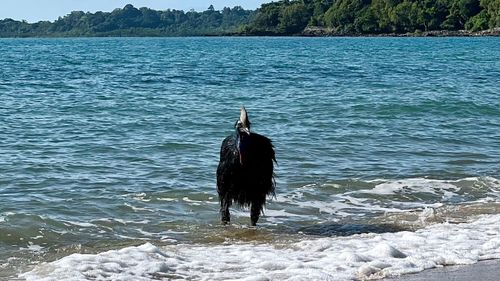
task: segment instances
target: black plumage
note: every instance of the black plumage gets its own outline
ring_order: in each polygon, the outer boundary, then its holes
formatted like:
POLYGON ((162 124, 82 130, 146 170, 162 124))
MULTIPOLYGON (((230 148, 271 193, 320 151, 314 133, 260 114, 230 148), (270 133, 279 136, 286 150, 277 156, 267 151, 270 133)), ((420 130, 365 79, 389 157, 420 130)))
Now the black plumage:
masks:
POLYGON ((230 215, 229 208, 233 202, 237 204, 241 207, 250 207, 251 217, 251 224, 256 225, 265 204, 268 195, 274 195, 275 189, 275 185, 273 169, 276 161, 274 149, 271 140, 266 137, 250 131, 250 124, 246 110, 242 106, 240 117, 235 126, 235 133, 225 138, 222 144, 220 154, 220 160, 217 171, 217 190, 219 195, 221 219, 224 224, 230 222, 230 215))

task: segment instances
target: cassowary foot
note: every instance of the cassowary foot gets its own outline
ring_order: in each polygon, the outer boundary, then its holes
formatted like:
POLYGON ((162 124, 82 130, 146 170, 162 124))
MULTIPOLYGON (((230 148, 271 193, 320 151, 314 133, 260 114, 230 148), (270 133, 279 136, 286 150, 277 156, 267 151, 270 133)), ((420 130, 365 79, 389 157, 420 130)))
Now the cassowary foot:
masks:
POLYGON ((223 225, 225 225, 229 223, 230 221, 230 215, 229 210, 222 210, 221 213, 221 221, 223 225))
POLYGON ((259 219, 261 213, 262 207, 260 204, 252 204, 251 209, 251 224, 252 226, 256 226, 256 224, 259 219))

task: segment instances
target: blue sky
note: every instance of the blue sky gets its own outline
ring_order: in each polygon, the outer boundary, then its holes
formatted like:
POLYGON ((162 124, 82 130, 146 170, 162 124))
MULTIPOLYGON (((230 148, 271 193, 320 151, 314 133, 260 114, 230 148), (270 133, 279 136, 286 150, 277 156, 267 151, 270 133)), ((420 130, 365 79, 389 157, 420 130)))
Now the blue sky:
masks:
POLYGON ((48 20, 52 21, 73 11, 88 11, 92 12, 99 11, 111 11, 116 8, 122 8, 127 4, 131 4, 138 8, 141 7, 147 7, 159 10, 171 9, 175 9, 187 11, 193 9, 200 11, 206 10, 212 4, 217 10, 227 7, 241 6, 246 9, 254 9, 258 7, 263 3, 272 2, 272 0, 123 0, 30 0, 0 0, 0 19, 10 18, 17 20, 26 20, 29 22, 36 22, 42 20, 48 20))

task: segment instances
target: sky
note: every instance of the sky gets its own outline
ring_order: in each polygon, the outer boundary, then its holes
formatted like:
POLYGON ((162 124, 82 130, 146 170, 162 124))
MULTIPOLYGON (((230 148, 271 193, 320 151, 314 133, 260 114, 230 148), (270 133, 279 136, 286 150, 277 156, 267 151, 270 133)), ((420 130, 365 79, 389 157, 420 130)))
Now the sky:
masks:
POLYGON ((116 8, 122 8, 127 4, 131 4, 138 8, 143 7, 147 7, 158 10, 174 9, 188 11, 191 9, 198 11, 204 11, 212 4, 215 9, 219 10, 225 7, 241 6, 246 9, 256 9, 263 3, 272 2, 272 0, 0 0, 0 19, 11 18, 15 20, 25 20, 31 23, 43 20, 55 21, 59 16, 67 15, 72 11, 81 11, 88 12, 104 11, 109 12, 116 8))

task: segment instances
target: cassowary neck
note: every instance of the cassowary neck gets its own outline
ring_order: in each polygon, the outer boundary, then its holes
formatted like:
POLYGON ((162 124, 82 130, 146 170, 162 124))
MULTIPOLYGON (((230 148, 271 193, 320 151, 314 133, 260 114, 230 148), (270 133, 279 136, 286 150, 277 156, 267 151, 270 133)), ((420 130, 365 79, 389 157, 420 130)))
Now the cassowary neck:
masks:
POLYGON ((236 133, 236 146, 239 156, 239 161, 241 165, 244 165, 245 163, 246 157, 247 147, 249 140, 249 135, 244 134, 246 133, 240 133, 238 130, 236 133))

